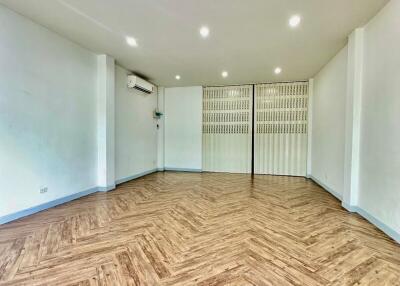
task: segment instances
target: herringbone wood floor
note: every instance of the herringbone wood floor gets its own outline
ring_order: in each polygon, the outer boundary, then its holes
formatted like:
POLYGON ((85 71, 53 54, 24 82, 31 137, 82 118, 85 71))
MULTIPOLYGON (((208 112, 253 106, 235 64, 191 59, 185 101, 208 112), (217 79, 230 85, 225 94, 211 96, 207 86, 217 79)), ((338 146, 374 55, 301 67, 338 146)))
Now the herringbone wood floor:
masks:
POLYGON ((256 176, 253 181, 249 175, 221 174, 157 173, 121 185, 114 191, 107 193, 98 193, 8 224, 0 226, 0 285, 400 285, 400 247, 372 225, 357 215, 346 212, 335 198, 310 181, 302 178, 262 176, 256 176))

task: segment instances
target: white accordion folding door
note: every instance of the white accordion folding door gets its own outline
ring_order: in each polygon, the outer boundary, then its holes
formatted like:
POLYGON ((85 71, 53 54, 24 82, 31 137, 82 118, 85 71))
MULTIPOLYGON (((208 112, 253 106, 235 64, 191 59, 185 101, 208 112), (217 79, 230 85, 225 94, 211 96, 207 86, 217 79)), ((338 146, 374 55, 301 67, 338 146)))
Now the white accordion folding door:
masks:
POLYGON ((251 173, 252 141, 252 111, 253 85, 244 85, 242 86, 206 87, 203 90, 203 171, 239 173, 251 173))
POLYGON ((306 176, 307 158, 307 128, 308 94, 308 82, 294 82, 292 83, 262 84, 255 85, 255 115, 254 170, 255 174, 287 175, 296 176, 306 176))

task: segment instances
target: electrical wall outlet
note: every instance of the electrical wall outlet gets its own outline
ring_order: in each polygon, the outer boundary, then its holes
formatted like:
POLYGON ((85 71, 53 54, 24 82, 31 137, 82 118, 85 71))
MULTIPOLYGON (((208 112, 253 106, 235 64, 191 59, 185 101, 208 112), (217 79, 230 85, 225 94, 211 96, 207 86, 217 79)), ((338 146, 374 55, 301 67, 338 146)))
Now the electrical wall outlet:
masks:
POLYGON ((40 190, 40 194, 42 194, 47 193, 48 189, 47 187, 41 187, 40 190))

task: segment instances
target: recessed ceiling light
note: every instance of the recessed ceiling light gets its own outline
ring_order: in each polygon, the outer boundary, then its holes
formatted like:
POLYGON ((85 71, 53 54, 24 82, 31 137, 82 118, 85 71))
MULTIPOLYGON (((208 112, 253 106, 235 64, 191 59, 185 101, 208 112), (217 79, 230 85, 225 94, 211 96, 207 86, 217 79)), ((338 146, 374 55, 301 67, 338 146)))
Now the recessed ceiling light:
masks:
POLYGON ((296 15, 292 16, 289 20, 289 25, 294 28, 295 27, 296 27, 300 24, 301 20, 301 17, 299 15, 296 15))
POLYGON ((132 37, 126 37, 126 40, 127 44, 133 47, 137 47, 138 45, 136 39, 132 37))
POLYGON ((209 36, 209 32, 210 32, 208 27, 204 26, 202 27, 201 27, 199 31, 201 36, 204 38, 205 38, 209 36))
POLYGON ((177 75, 174 77, 178 80, 180 80, 181 79, 180 75, 177 75))
POLYGON ((223 71, 222 73, 222 77, 226 78, 227 76, 228 78, 228 72, 227 71, 223 71))
POLYGON ((279 74, 283 71, 282 70, 280 67, 276 67, 278 68, 275 68, 274 72, 276 73, 274 74, 279 74))

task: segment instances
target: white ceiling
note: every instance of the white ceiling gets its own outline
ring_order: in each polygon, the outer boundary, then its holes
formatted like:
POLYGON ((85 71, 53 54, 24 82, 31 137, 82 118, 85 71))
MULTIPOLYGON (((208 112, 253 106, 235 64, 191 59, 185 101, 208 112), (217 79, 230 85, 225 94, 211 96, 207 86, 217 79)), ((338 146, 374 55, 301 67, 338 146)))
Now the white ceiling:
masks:
POLYGON ((97 53, 105 53, 115 57, 119 64, 149 79, 156 84, 164 86, 216 85, 297 80, 307 79, 313 76, 345 45, 347 36, 355 28, 363 25, 386 4, 389 0, 111 0, 0 0, 1 3, 36 22, 97 53), (301 15, 302 23, 297 29, 291 29, 288 25, 288 18, 295 13, 301 15), (210 29, 210 36, 206 39, 201 38, 198 31, 201 25, 207 25, 210 29), (136 38, 139 46, 135 48, 129 47, 125 41, 125 36, 132 36, 136 38), (276 66, 282 67, 283 71, 278 77, 272 72, 276 66), (224 80, 221 76, 222 69, 229 71, 229 77, 224 80), (180 82, 175 79, 176 73, 182 76, 180 82))

